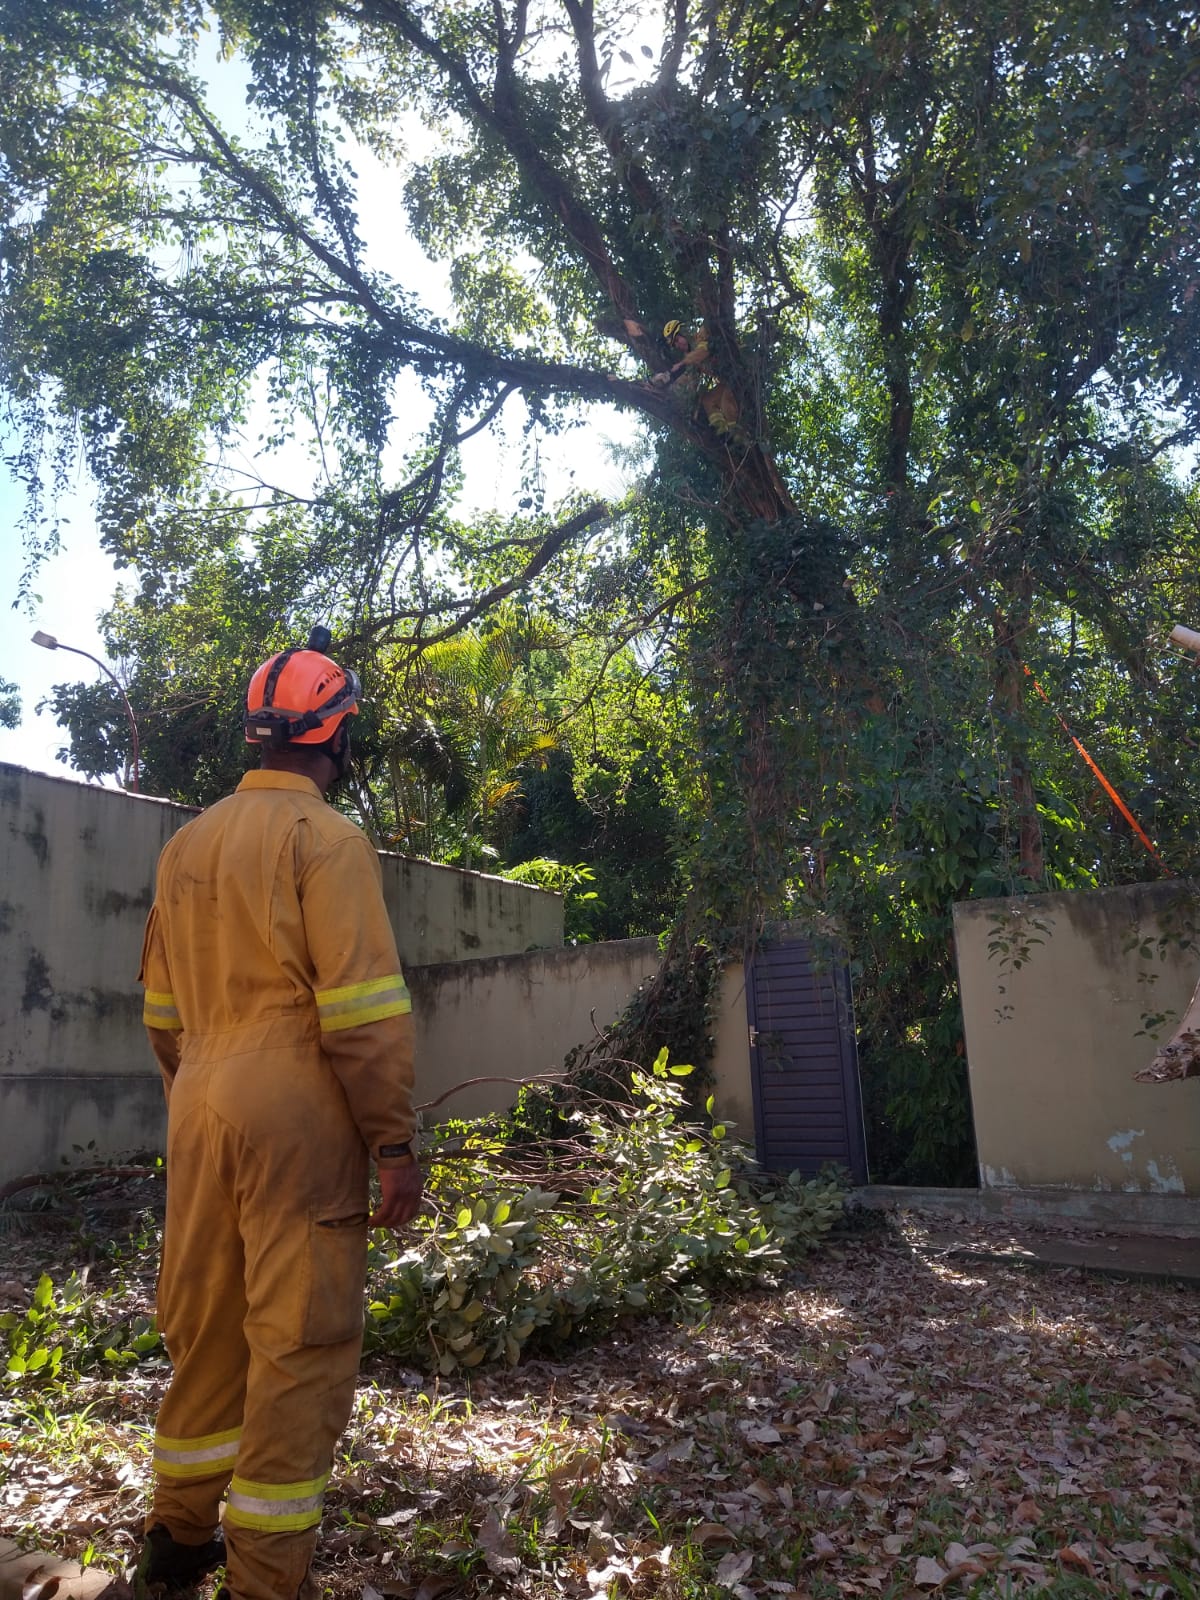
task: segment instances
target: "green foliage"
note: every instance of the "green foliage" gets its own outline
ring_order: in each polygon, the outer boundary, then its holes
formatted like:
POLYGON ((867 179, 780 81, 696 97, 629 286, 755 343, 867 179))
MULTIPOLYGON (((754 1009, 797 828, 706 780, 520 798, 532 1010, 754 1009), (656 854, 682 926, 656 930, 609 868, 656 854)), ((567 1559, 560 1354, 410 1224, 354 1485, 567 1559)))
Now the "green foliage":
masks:
POLYGON ((564 935, 569 943, 588 942, 592 936, 589 930, 595 926, 594 906, 599 898, 597 891, 590 887, 596 880, 595 870, 583 863, 572 866, 546 857, 535 857, 505 869, 502 875, 512 880, 561 894, 564 898, 564 935))
POLYGON ((9 728, 17 728, 21 719, 21 704, 17 684, 6 680, 0 677, 0 727, 9 728))
POLYGON ((693 1320, 704 1318, 712 1291, 777 1281, 786 1266, 820 1243, 843 1211, 843 1196, 835 1185, 798 1179, 769 1180, 749 1174, 747 1150, 730 1139, 726 1128, 683 1120, 684 1094, 678 1080, 692 1068, 668 1065, 664 1049, 649 1074, 634 1073, 631 1105, 576 1121, 587 1140, 587 1165, 601 1176, 573 1193, 511 1187, 486 1175, 468 1157, 488 1144, 487 1134, 468 1135, 450 1159, 440 1160, 435 1146, 430 1154, 431 1188, 439 1218, 412 1247, 389 1261, 373 1246, 367 1344, 425 1362, 444 1375, 488 1362, 517 1363, 525 1352, 553 1350, 568 1341, 598 1336, 624 1316, 663 1315, 693 1320))
POLYGON ((0 1314, 0 1336, 5 1354, 5 1377, 7 1384, 47 1386, 65 1393, 77 1377, 100 1364, 119 1368, 164 1352, 152 1318, 107 1317, 104 1296, 88 1291, 78 1276, 72 1275, 57 1291, 50 1276, 42 1274, 27 1310, 0 1314))
MULTIPOLYGON (((443 1375, 490 1360, 505 1360, 513 1364, 551 1302, 550 1291, 537 1288, 531 1271, 540 1260, 543 1222, 554 1212, 560 1196, 536 1188, 506 1197, 482 1197, 451 1212, 455 1225, 437 1231, 372 1275, 368 1313, 368 1345, 427 1360, 443 1375)), ((438 1193, 439 1204, 456 1198, 438 1193)))
POLYGON ((385 837, 404 851, 435 856, 468 868, 496 860, 522 796, 521 768, 543 765, 557 745, 531 681, 537 663, 559 646, 556 632, 545 618, 498 610, 487 623, 428 646, 415 662, 401 651, 379 663, 389 688, 383 761, 374 761, 377 815, 386 807, 390 814, 385 837))
MULTIPOLYGON (((646 1315, 702 1320, 713 1292, 776 1282, 785 1269, 822 1241, 843 1213, 843 1192, 832 1182, 756 1174, 748 1152, 722 1126, 689 1121, 682 1084, 693 1074, 689 1066, 670 1065, 664 1049, 648 1073, 634 1073, 629 1104, 574 1116, 572 1143, 543 1153, 544 1183, 562 1182, 559 1190, 504 1178, 505 1157, 515 1146, 486 1122, 445 1124, 427 1144, 425 1156, 432 1207, 415 1223, 412 1245, 393 1255, 379 1234, 371 1243, 365 1344, 429 1366, 444 1375, 493 1361, 515 1365, 523 1355, 597 1337, 624 1317, 646 1315)), ((27 1310, 0 1315, 0 1349, 8 1385, 65 1394, 82 1374, 162 1357, 164 1349, 152 1318, 129 1312, 113 1289, 94 1291, 74 1274, 57 1288, 43 1275, 27 1310)))
MULTIPOLYGON (((680 892, 676 823, 660 758, 643 749, 635 752, 626 723, 624 740, 617 754, 599 750, 585 723, 575 722, 562 729, 560 748, 521 775, 522 793, 505 853, 504 875, 523 874, 533 860, 550 859, 588 869, 596 898, 583 904, 568 902, 568 937, 593 941, 661 934, 674 920, 680 892)), ((585 676, 584 662, 569 659, 566 673, 572 686, 585 676)))

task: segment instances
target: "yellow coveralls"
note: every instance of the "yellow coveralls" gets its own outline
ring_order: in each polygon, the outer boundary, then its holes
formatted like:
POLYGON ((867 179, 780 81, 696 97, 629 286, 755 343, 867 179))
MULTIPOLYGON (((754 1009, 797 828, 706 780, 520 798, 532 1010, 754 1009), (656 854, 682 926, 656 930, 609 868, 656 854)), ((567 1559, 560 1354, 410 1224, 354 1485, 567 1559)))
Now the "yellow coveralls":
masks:
POLYGON ((144 1017, 169 1100, 167 1213, 158 1300, 159 1322, 175 1370, 156 1422, 153 1505, 146 1526, 162 1523, 180 1543, 201 1544, 213 1534, 225 1490, 226 1586, 235 1600, 292 1600, 304 1589, 335 1443, 351 1411, 361 1348, 367 1231, 369 1155, 385 1168, 409 1158, 388 1152, 413 1138, 411 1008, 384 903, 378 857, 360 830, 326 804, 314 782, 297 774, 263 770, 247 774, 236 792, 179 830, 162 851, 143 951, 144 1017))

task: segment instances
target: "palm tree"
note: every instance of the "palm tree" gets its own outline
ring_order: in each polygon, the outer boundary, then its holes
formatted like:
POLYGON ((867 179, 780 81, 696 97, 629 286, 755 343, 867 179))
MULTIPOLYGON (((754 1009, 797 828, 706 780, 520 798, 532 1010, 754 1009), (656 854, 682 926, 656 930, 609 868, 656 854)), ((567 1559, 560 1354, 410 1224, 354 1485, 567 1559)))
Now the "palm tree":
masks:
POLYGON ((557 636, 545 619, 509 614, 483 629, 470 629, 428 648, 398 672, 395 725, 386 733, 387 759, 396 817, 395 841, 404 849, 470 866, 475 855, 495 850, 521 796, 519 767, 558 746, 529 680, 528 667, 534 653, 561 648, 557 636))

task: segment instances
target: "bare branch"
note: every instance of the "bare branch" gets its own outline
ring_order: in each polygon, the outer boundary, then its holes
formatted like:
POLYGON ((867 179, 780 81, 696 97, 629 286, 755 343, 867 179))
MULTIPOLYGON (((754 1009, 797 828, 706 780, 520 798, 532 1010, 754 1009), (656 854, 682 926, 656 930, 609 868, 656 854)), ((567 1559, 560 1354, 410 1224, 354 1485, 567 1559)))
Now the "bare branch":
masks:
POLYGON ((576 40, 581 89, 590 120, 608 149, 615 171, 627 187, 635 205, 643 213, 662 215, 662 201, 646 170, 630 150, 622 129, 620 115, 605 93, 596 51, 593 0, 563 0, 576 40))
MULTIPOLYGON (((571 539, 587 528, 611 516, 611 508, 603 502, 596 502, 562 524, 547 536, 519 574, 494 585, 482 594, 466 602, 453 602, 449 604, 465 606, 453 623, 430 635, 422 634, 419 624, 417 632, 396 642, 414 649, 425 649, 459 633, 487 611, 538 576, 571 539)), ((367 635, 379 633, 392 626, 398 617, 394 614, 371 623, 364 631, 367 635)))
POLYGON ((535 1075, 521 1078, 502 1076, 484 1076, 468 1079, 456 1084, 431 1101, 422 1103, 413 1108, 418 1112, 425 1112, 436 1108, 450 1098, 466 1089, 484 1084, 497 1083, 509 1084, 519 1088, 541 1083, 561 1083, 565 1081, 562 1072, 535 1075))

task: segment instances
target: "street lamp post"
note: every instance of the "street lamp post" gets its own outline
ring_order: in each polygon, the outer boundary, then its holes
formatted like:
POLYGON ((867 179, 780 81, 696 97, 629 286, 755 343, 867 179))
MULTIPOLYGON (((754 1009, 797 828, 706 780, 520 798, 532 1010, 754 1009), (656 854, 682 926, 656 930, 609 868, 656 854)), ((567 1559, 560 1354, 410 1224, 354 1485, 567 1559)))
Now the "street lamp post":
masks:
POLYGON ((139 763, 140 751, 138 731, 134 712, 124 689, 114 673, 103 661, 86 651, 60 642, 56 637, 39 630, 32 637, 32 642, 42 647, 52 650, 62 649, 83 656, 102 670, 110 679, 119 693, 130 724, 132 743, 132 792, 140 793, 140 778, 139 763))

